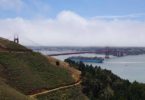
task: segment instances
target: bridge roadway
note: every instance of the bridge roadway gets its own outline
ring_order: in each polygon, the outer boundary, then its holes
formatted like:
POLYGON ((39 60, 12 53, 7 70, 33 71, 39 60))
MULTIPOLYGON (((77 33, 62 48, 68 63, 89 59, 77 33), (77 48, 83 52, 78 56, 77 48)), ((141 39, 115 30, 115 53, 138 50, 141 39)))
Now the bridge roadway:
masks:
POLYGON ((47 55, 50 56, 54 56, 67 55, 80 54, 84 54, 88 53, 91 54, 89 53, 96 54, 101 54, 99 53, 103 54, 107 55, 105 56, 112 55, 119 57, 124 56, 124 53, 126 53, 121 51, 107 50, 98 50, 96 51, 87 51, 73 52, 61 53, 51 54, 47 55))
POLYGON ((76 52, 64 53, 62 53, 50 54, 47 56, 55 56, 66 55, 79 54, 94 53, 92 54, 97 53, 106 53, 108 51, 104 50, 100 50, 96 51, 88 51, 76 52))

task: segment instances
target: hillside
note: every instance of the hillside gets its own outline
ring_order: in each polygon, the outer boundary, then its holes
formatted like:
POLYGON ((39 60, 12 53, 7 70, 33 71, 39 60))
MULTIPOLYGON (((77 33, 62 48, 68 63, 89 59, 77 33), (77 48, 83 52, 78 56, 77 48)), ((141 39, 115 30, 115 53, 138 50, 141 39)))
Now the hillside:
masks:
POLYGON ((15 43, 11 41, 5 40, 7 39, 0 38, 0 46, 2 50, 1 52, 0 50, 0 100, 31 100, 27 95, 33 94, 39 92, 50 89, 59 87, 65 85, 74 83, 76 80, 73 76, 71 71, 65 68, 56 64, 52 64, 52 62, 48 60, 48 58, 44 56, 39 53, 34 52, 30 52, 28 51, 30 50, 25 47, 15 43))

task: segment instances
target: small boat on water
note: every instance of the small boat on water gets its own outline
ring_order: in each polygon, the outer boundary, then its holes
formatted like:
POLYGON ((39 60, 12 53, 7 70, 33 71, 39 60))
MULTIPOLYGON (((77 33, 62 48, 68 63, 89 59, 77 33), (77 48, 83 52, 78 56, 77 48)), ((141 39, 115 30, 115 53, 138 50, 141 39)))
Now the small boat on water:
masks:
POLYGON ((78 56, 75 56, 67 58, 69 59, 76 62, 83 62, 96 63, 103 63, 104 59, 101 57, 86 57, 78 56))

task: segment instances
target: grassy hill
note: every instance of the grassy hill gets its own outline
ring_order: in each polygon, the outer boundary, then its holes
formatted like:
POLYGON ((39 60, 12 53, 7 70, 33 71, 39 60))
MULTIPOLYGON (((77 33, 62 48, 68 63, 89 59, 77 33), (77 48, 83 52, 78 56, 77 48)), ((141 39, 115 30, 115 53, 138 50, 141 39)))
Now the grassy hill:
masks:
POLYGON ((69 75, 68 71, 50 64, 49 63, 47 59, 45 57, 38 53, 9 53, 5 52, 7 53, 0 53, 0 60, 2 72, 1 73, 3 77, 4 78, 6 79, 8 84, 13 87, 14 87, 18 90, 26 94, 29 94, 31 91, 42 88, 52 88, 67 84, 72 83, 73 81, 70 74, 69 75))
POLYGON ((42 89, 49 89, 57 87, 64 85, 70 84, 75 82, 75 81, 69 71, 62 67, 59 67, 49 62, 47 58, 39 53, 33 52, 28 52, 26 51, 30 50, 25 47, 15 43, 11 41, 5 40, 7 39, 0 38, 0 46, 8 49, 10 50, 8 51, 13 50, 13 52, 0 52, 0 100, 28 100, 28 98, 26 95, 40 91, 42 89), (18 50, 23 50, 23 52, 19 52, 18 50))

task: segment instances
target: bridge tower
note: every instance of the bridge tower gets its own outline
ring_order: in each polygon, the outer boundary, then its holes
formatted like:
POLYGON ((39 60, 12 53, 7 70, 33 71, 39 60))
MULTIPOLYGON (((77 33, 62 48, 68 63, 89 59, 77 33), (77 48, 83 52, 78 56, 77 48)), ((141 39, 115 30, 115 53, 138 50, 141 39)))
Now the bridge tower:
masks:
POLYGON ((122 51, 118 51, 118 55, 116 56, 121 57, 123 56, 123 52, 122 51))
POLYGON ((19 43, 19 39, 18 35, 14 35, 14 43, 20 44, 19 43))
POLYGON ((105 52, 105 58, 107 59, 111 58, 109 56, 109 47, 106 47, 105 52))

